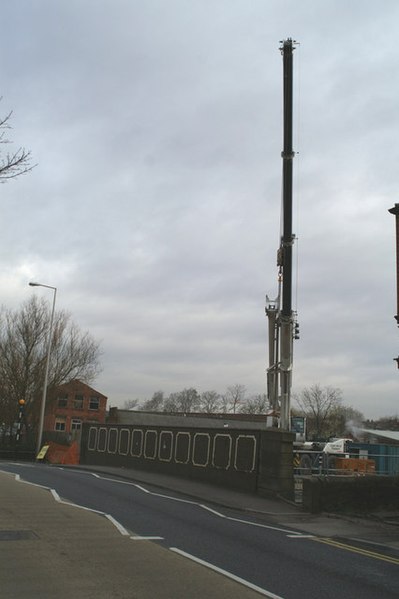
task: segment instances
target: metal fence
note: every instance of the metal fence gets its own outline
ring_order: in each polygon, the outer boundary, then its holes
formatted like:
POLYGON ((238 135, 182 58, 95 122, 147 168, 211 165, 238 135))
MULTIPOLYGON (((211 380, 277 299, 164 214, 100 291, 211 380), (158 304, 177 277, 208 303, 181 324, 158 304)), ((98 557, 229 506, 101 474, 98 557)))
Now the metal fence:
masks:
POLYGON ((399 475, 399 446, 382 444, 370 444, 352 443, 348 452, 341 455, 332 455, 317 451, 298 450, 294 452, 294 472, 297 476, 320 475, 382 475, 395 476, 399 475))

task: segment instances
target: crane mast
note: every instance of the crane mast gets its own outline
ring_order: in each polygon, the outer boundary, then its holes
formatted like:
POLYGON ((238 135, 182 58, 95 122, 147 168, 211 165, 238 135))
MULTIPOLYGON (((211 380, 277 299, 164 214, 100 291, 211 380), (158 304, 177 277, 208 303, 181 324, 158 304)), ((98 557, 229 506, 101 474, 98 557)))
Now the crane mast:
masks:
POLYGON ((279 427, 286 430, 290 430, 290 401, 292 378, 293 356, 293 337, 298 338, 298 331, 295 322, 295 315, 292 309, 292 248, 295 237, 292 232, 292 199, 293 159, 295 154, 292 147, 293 127, 293 59, 294 41, 289 38, 282 42, 280 49, 283 59, 283 150, 281 154, 283 162, 282 201, 283 227, 280 245, 277 255, 278 277, 278 294, 276 300, 271 300, 266 295, 266 313, 268 318, 269 336, 269 366, 267 370, 267 388, 269 404, 275 415, 279 415, 279 427))

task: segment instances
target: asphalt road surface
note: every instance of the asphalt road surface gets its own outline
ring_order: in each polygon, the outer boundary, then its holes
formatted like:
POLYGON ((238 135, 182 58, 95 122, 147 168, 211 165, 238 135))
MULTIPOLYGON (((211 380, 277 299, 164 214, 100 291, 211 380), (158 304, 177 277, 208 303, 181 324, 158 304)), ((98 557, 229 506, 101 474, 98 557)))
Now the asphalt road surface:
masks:
POLYGON ((60 497, 76 504, 111 515, 134 538, 147 538, 171 550, 187 555, 188 559, 200 560, 211 567, 218 568, 264 590, 265 596, 289 599, 299 598, 336 599, 384 599, 399 597, 399 555, 394 550, 382 547, 372 547, 345 540, 317 537, 270 522, 264 517, 257 517, 201 503, 169 491, 161 491, 155 487, 88 472, 38 464, 1 463, 0 469, 18 474, 25 480, 54 489, 60 497))

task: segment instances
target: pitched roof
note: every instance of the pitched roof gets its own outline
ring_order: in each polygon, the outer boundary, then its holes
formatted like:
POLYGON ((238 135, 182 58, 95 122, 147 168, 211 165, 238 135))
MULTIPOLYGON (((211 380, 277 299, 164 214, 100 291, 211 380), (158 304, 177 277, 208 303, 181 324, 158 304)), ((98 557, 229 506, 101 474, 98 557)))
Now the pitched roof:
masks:
POLYGON ((388 439, 399 442, 399 431, 382 430, 374 429, 365 429, 361 428, 363 429, 359 429, 362 433, 366 433, 366 434, 388 439))
POLYGON ((103 397, 103 398, 108 399, 105 395, 91 387, 87 384, 83 382, 78 379, 74 379, 70 381, 53 388, 53 390, 58 392, 63 389, 69 389, 78 390, 86 394, 90 394, 103 397))

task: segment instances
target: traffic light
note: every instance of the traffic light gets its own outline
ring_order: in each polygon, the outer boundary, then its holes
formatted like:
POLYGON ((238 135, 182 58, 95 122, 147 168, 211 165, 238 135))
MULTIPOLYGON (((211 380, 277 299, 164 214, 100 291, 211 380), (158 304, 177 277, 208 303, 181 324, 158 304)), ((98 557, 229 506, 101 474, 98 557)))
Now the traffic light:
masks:
POLYGON ((297 322, 295 322, 294 325, 294 339, 296 340, 300 339, 299 327, 299 323, 297 322))

